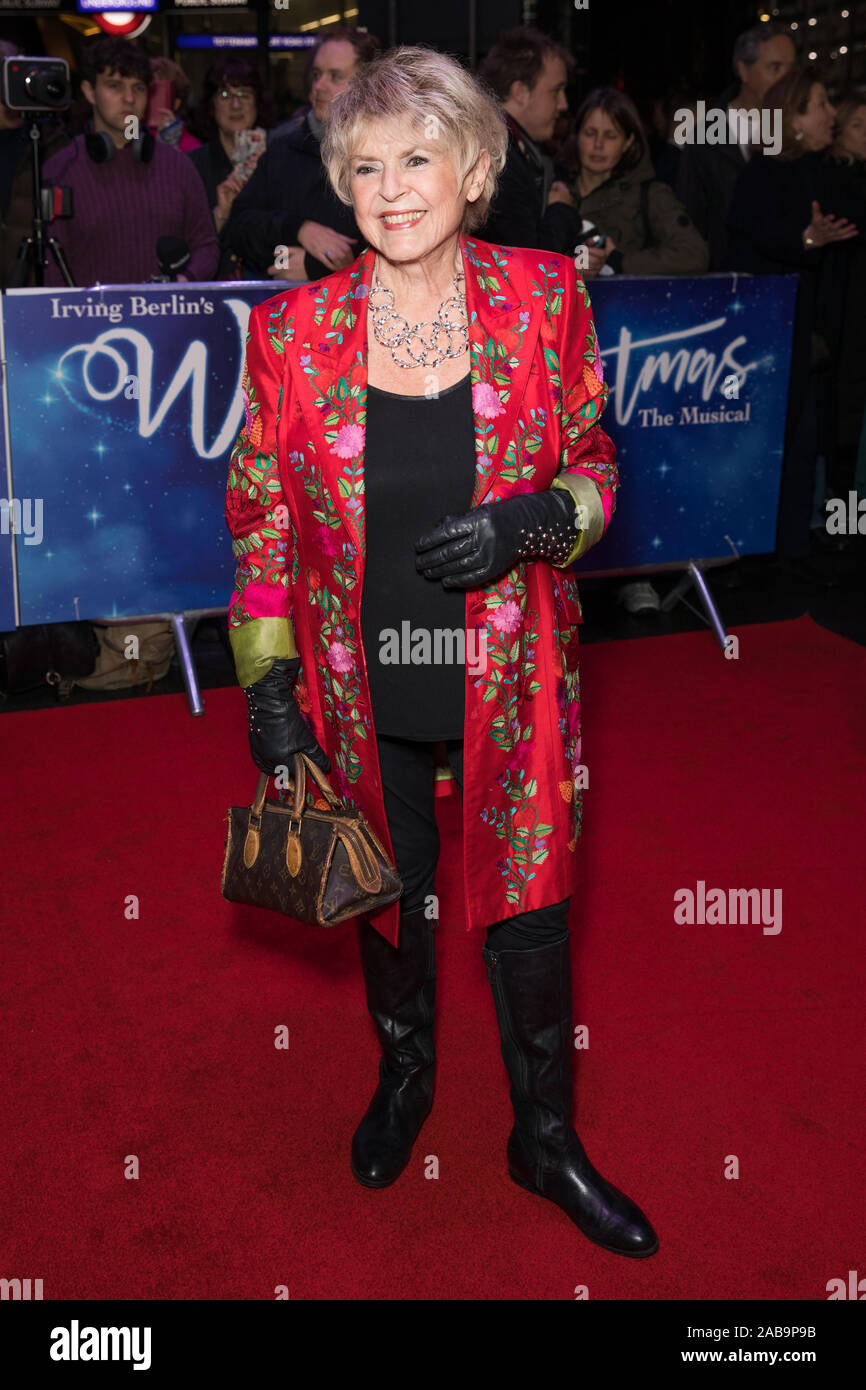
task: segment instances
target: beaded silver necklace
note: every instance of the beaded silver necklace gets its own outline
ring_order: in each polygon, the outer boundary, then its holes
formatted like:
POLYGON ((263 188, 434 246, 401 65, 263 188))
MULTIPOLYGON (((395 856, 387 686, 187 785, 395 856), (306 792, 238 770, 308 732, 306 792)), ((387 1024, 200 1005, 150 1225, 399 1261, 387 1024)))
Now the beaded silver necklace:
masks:
POLYGON ((373 284, 368 300, 368 309, 376 341, 390 349, 394 363, 404 369, 419 366, 437 367, 443 360, 458 357, 467 349, 469 340, 463 285, 465 278, 462 266, 452 279, 454 294, 443 299, 433 320, 412 325, 395 310, 393 293, 380 283, 377 266, 374 270, 373 284))

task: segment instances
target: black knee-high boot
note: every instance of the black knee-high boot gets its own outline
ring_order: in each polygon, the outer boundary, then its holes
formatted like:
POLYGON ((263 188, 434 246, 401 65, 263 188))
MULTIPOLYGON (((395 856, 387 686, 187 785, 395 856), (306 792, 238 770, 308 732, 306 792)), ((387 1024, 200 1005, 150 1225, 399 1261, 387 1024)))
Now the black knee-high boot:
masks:
POLYGON ((632 1201, 600 1175, 591 1164, 572 1125, 572 1058, 573 1044, 570 951, 568 938, 559 943, 530 950, 492 951, 485 945, 482 949, 492 987, 500 1033, 502 1054, 510 1080, 515 1123, 508 1140, 507 1154, 510 1177, 521 1186, 558 1204, 588 1238, 610 1252, 635 1257, 649 1256, 658 1249, 658 1238, 646 1217, 632 1201))
POLYGON ((423 907, 400 916, 398 945, 396 949, 363 918, 358 922, 358 937, 369 1011, 374 1020, 382 1052, 377 1090, 353 1138, 351 1154, 352 1175, 365 1186, 381 1188, 395 1181, 410 1160, 413 1144, 432 1106, 435 1066, 433 1031, 435 987, 435 956, 434 921, 426 918, 423 907))

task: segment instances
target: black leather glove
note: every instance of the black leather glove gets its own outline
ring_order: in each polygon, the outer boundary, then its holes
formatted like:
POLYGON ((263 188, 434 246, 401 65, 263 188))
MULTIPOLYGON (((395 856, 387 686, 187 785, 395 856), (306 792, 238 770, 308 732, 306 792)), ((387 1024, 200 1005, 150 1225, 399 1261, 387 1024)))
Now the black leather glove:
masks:
POLYGON ((259 770, 273 776, 278 767, 286 767, 291 774, 295 752, 303 752, 327 774, 330 770, 330 761, 318 743, 297 706, 293 692, 300 666, 300 658, 276 659, 268 673, 252 685, 245 688, 249 711, 249 741, 252 758, 259 770))
POLYGON ((460 516, 446 516, 428 533, 415 542, 417 570, 428 578, 441 579, 445 589, 471 589, 498 579, 520 560, 531 558, 564 561, 574 546, 579 534, 574 497, 568 489, 553 488, 536 494, 525 494, 484 505, 460 516))

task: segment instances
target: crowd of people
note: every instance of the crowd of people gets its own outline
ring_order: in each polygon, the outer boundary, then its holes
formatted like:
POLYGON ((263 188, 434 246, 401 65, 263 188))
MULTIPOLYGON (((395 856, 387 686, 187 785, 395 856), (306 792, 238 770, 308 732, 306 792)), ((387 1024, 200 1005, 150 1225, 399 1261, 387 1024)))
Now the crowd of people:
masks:
MULTIPOLYGON (((732 125, 738 137, 719 143, 678 141, 684 111, 696 110, 695 95, 674 91, 646 123, 627 94, 611 86, 592 89, 571 116, 566 95, 573 58, 556 40, 526 27, 501 34, 477 73, 500 104, 509 134, 506 158, 494 200, 477 236, 490 242, 575 254, 584 279, 620 274, 683 276, 730 271, 799 275, 778 538, 778 551, 815 572, 814 535, 823 525, 823 494, 843 496, 853 486, 866 397, 866 251, 866 94, 853 92, 832 103, 819 69, 799 61, 790 33, 767 22, 739 36, 733 49, 733 85, 705 103, 728 113, 781 112, 781 138, 771 157, 760 157, 767 131, 760 123, 732 125)), ((333 100, 383 50, 368 32, 341 27, 326 32, 307 60, 307 103, 281 121, 256 64, 235 53, 219 57, 207 73, 198 105, 190 106, 190 84, 179 65, 117 37, 100 38, 85 49, 78 78, 91 115, 77 134, 59 117, 43 124, 43 184, 72 188, 73 215, 49 223, 77 284, 142 282, 164 273, 155 248, 163 236, 187 248, 178 280, 267 279, 292 283, 320 278, 350 264, 365 246, 351 209, 334 195, 320 154, 333 100), (148 104, 156 80, 170 85, 173 105, 154 111, 148 104)), ((5 290, 33 213, 29 145, 22 115, 0 105, 0 269, 5 290)), ((637 608, 658 606, 652 586, 642 584, 629 595, 637 608)), ((49 257, 44 283, 63 285, 62 269, 49 257)))

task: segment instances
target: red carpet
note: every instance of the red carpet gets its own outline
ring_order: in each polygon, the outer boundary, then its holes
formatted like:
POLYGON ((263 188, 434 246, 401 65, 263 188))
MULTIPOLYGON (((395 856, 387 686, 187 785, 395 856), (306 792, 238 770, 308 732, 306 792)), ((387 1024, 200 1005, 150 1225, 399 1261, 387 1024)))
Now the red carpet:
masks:
POLYGON ((569 1299, 585 1284, 591 1299, 826 1299, 826 1281, 864 1267, 862 1068, 866 652, 805 619, 741 630, 739 661, 724 660, 709 632, 588 647, 583 653, 584 757, 591 771, 581 856, 585 887, 572 912, 576 1023, 589 1025, 589 1049, 577 1054, 576 1127, 597 1167, 643 1206, 661 1236, 659 1254, 630 1262, 592 1246, 556 1207, 514 1186, 504 1164, 511 1109, 479 934, 466 934, 448 874, 460 815, 456 798, 441 799, 437 1097, 409 1168, 389 1190, 363 1190, 349 1171, 350 1139, 375 1087, 378 1050, 364 998, 353 923, 326 932, 223 902, 219 890, 226 805, 250 799, 256 777, 246 750, 245 702, 237 689, 207 692, 205 718, 193 720, 181 695, 6 716, 2 719, 5 835, 2 1007, 5 1020, 0 1277, 43 1279, 45 1299, 272 1299, 283 1284, 292 1299, 569 1299), (673 894, 701 880, 710 887, 782 889, 782 932, 765 935, 761 925, 677 925, 673 894), (439 1158, 439 1179, 424 1178, 426 1155, 439 1158), (290 1028, 289 1050, 273 1047, 278 1026, 290 1028), (139 919, 125 917, 127 895, 139 897, 139 919))

